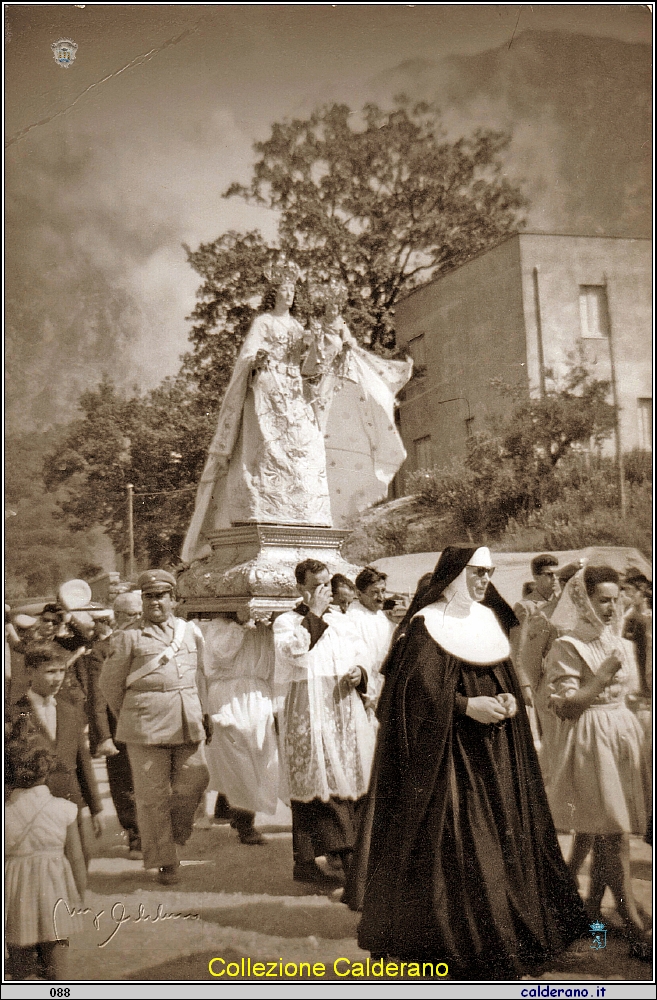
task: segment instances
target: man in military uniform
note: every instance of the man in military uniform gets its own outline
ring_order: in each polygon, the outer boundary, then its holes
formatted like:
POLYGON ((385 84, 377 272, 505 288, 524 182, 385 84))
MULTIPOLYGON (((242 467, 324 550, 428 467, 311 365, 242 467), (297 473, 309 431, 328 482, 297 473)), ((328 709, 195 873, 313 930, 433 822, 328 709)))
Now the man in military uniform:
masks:
POLYGON ((155 569, 142 573, 138 580, 143 602, 143 616, 130 627, 113 635, 111 652, 103 668, 100 683, 111 710, 118 720, 116 739, 127 744, 134 784, 137 813, 145 869, 159 868, 158 881, 170 886, 179 881, 179 863, 175 846, 185 844, 192 832, 194 814, 209 781, 203 746, 210 722, 204 718, 199 687, 203 690, 203 638, 197 626, 173 616, 175 578, 165 570, 155 569))

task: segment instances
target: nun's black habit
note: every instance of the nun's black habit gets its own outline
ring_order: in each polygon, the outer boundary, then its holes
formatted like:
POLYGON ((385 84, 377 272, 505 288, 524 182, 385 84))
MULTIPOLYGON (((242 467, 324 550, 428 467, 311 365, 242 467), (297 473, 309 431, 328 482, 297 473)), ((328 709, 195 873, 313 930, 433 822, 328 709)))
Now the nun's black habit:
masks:
MULTIPOLYGON (((433 639, 418 611, 437 601, 471 559, 477 547, 452 547, 444 550, 429 588, 415 597, 388 661, 370 803, 373 820, 358 944, 376 956, 445 961, 450 965, 450 976, 474 978, 516 978, 535 969, 588 930, 585 913, 574 882, 561 856, 521 695, 510 659, 488 665, 471 664, 447 652, 433 639), (518 707, 517 715, 494 724, 483 724, 465 715, 468 697, 514 693, 518 707)), ((490 608, 506 635, 516 622, 514 614, 490 583, 482 604, 490 608)))

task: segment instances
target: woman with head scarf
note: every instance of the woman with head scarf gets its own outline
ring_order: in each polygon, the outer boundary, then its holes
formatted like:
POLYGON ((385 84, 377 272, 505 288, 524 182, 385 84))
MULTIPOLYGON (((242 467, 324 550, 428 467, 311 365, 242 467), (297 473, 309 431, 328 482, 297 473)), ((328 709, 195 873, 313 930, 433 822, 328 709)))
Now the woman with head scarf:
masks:
POLYGON ((386 666, 386 682, 380 706, 380 727, 372 794, 374 802, 368 869, 358 943, 377 957, 388 955, 411 962, 446 962, 451 976, 463 978, 518 978, 557 954, 587 929, 584 911, 573 880, 561 856, 522 699, 510 659, 508 633, 518 620, 490 582, 493 570, 489 549, 451 545, 443 551, 429 586, 416 593, 386 666))
POLYGON ((632 894, 629 854, 629 833, 645 834, 648 773, 642 726, 626 704, 626 697, 640 686, 629 640, 621 639, 622 617, 619 601, 619 576, 614 569, 604 566, 581 569, 568 583, 551 620, 561 634, 554 643, 546 660, 546 680, 550 707, 560 721, 549 752, 550 769, 546 777, 548 797, 557 829, 577 831, 569 867, 575 875, 589 852, 593 848, 588 906, 591 916, 598 917, 605 888, 609 884, 630 938, 642 943, 645 931, 632 894))

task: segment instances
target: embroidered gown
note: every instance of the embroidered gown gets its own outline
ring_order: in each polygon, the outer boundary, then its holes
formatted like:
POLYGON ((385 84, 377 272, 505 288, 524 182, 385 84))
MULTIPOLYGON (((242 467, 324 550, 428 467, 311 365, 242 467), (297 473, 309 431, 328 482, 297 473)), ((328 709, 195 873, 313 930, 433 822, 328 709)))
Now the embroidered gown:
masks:
POLYGON ((181 553, 187 563, 210 556, 212 532, 245 522, 332 526, 344 524, 354 513, 385 495, 387 487, 406 455, 394 418, 394 397, 411 376, 412 362, 388 361, 356 346, 342 352, 342 338, 336 333, 321 360, 315 351, 309 368, 305 363, 310 336, 293 316, 278 317, 266 312, 255 319, 241 349, 219 413, 218 424, 197 491, 195 509, 181 553), (253 373, 259 351, 267 355, 262 368, 253 373))
POLYGON ((305 396, 300 367, 306 348, 304 328, 291 316, 279 317, 266 312, 255 319, 243 345, 220 412, 218 425, 199 486, 195 510, 183 551, 183 558, 190 561, 210 552, 202 546, 209 533, 237 522, 288 523, 331 525, 331 516, 323 436, 310 403, 305 396), (263 367, 253 374, 254 364, 259 351, 267 354, 263 367))

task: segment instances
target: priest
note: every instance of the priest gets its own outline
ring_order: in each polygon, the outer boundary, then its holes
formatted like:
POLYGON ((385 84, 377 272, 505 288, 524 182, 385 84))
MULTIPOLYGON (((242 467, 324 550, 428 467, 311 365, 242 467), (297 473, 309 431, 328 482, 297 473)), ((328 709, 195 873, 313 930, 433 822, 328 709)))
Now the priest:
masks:
POLYGON ((374 567, 366 566, 356 577, 357 600, 352 602, 347 612, 347 616, 354 628, 361 643, 360 663, 368 672, 368 688, 366 698, 366 707, 372 712, 376 709, 383 685, 382 665, 388 653, 394 631, 394 626, 383 610, 387 576, 374 567))
POLYGON ((348 867, 356 837, 356 814, 359 803, 367 790, 374 748, 374 730, 368 721, 361 696, 367 689, 367 672, 356 662, 358 645, 350 642, 346 631, 335 624, 344 615, 327 613, 332 598, 329 570, 318 560, 307 559, 296 566, 295 575, 302 602, 293 610, 280 615, 273 623, 276 686, 284 696, 284 706, 279 716, 281 766, 293 817, 294 878, 301 881, 321 881, 322 875, 313 858, 324 857, 338 879, 348 867), (308 858, 308 844, 312 849, 308 858))

